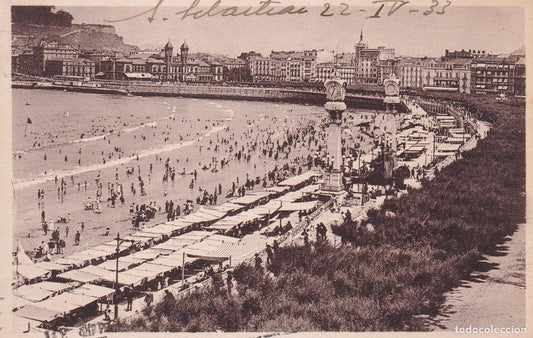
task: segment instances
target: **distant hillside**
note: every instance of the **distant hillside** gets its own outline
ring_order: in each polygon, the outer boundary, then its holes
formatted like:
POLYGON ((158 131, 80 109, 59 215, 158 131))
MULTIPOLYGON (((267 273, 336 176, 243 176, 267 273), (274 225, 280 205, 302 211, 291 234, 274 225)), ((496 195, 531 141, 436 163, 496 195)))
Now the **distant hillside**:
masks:
POLYGON ((510 53, 510 55, 516 55, 521 56, 525 55, 525 45, 516 50, 510 53))
POLYGON ((38 44, 41 40, 45 39, 49 41, 56 41, 66 44, 70 44, 76 47, 78 46, 82 49, 89 50, 95 49, 102 50, 116 50, 123 54, 128 55, 132 49, 139 50, 137 46, 125 44, 122 37, 116 34, 110 34, 114 31, 114 27, 105 25, 92 25, 88 24, 74 25, 68 27, 54 26, 49 26, 30 24, 12 23, 12 35, 29 35, 33 45, 38 44))

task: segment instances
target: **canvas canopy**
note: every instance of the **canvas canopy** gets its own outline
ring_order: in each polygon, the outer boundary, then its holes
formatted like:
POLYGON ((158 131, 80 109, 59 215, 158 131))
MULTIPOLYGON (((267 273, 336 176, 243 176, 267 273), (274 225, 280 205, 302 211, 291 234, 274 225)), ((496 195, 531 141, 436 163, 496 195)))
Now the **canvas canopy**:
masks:
POLYGON ((160 234, 168 236, 170 236, 178 232, 180 229, 174 226, 162 223, 152 228, 148 228, 143 230, 145 232, 160 234))
POLYGON ((92 249, 88 249, 83 251, 77 252, 71 255, 70 258, 76 259, 85 262, 83 263, 87 263, 94 259, 102 259, 110 255, 110 253, 92 249))
POLYGON ((72 270, 65 272, 56 276, 67 280, 78 281, 84 283, 94 282, 94 281, 98 280, 99 277, 93 274, 86 272, 78 270, 72 270))
POLYGON ((24 298, 13 295, 12 298, 12 307, 13 311, 15 311, 25 306, 34 303, 30 300, 28 300, 24 298))
POLYGON ((173 226, 179 229, 183 229, 189 227, 190 225, 191 224, 182 221, 182 219, 177 219, 177 220, 165 222, 164 224, 172 225, 173 226))
POLYGON ((87 295, 79 294, 74 294, 70 292, 66 292, 51 298, 48 300, 52 300, 52 299, 56 302, 62 302, 70 304, 75 305, 78 307, 83 307, 88 305, 96 301, 97 299, 98 298, 87 295))
MULTIPOLYGON (((153 241, 153 238, 151 237, 145 237, 129 235, 124 237, 124 240, 133 241, 136 243, 140 244, 145 245, 153 241)), ((116 247, 116 242, 115 245, 116 247)))
POLYGON ((217 206, 213 209, 218 210, 228 213, 230 213, 242 210, 244 209, 244 206, 236 204, 230 202, 226 202, 221 205, 217 206))
POLYGON ((35 287, 37 287, 41 289, 50 291, 55 292, 62 292, 73 288, 75 286, 74 285, 66 283, 62 283, 46 281, 45 281, 38 283, 32 285, 35 287))
POLYGON ((60 312, 53 309, 46 309, 32 305, 27 305, 15 312, 16 316, 17 316, 34 320, 41 322, 45 321, 49 322, 53 320, 60 315, 60 312))
MULTIPOLYGON (((107 270, 112 271, 116 271, 116 260, 108 260, 96 266, 98 267, 107 270)), ((118 272, 126 270, 132 266, 132 262, 125 262, 121 259, 119 257, 119 261, 118 272)))
POLYGON ((316 208, 318 202, 316 201, 312 201, 308 202, 290 203, 285 203, 281 206, 280 211, 309 211, 315 208, 316 208))
POLYGON ((308 172, 298 175, 289 178, 278 183, 278 186, 291 186, 291 187, 299 185, 316 176, 320 175, 311 171, 308 171, 308 172))
POLYGON ((304 187, 297 191, 303 194, 310 193, 314 192, 320 189, 320 185, 316 184, 312 184, 304 187))
POLYGON ((53 261, 54 263, 68 266, 69 267, 78 267, 82 266, 87 263, 86 260, 73 258, 71 257, 67 257, 63 258, 59 258, 53 261))
POLYGON ((83 268, 78 271, 80 271, 89 273, 98 277, 98 279, 104 278, 109 279, 114 279, 115 277, 115 273, 111 271, 97 266, 91 265, 88 266, 83 268))
MULTIPOLYGON (((160 257, 150 263, 161 265, 163 265, 174 268, 181 268, 183 264, 183 251, 180 251, 168 256, 164 256, 160 257)), ((191 263, 198 259, 195 257, 186 256, 185 259, 185 264, 191 263)))
POLYGON ((134 237, 142 237, 149 238, 155 240, 159 240, 162 238, 162 234, 147 232, 143 230, 144 231, 139 231, 132 234, 131 236, 134 237))
POLYGON ((281 206, 281 203, 276 201, 269 201, 267 204, 256 207, 252 210, 255 214, 260 215, 270 215, 278 211, 281 206))
MULTIPOLYGON (((204 218, 205 222, 213 222, 218 220, 223 217, 216 215, 213 214, 205 211, 205 209, 201 209, 203 210, 199 210, 194 214, 198 217, 204 218)), ((225 216, 225 213, 224 214, 225 216)))
POLYGON ((76 288, 68 292, 75 295, 83 295, 96 298, 97 299, 106 298, 113 294, 114 294, 114 290, 110 288, 100 286, 91 284, 85 284, 77 288, 76 288))
POLYGON ((285 186, 271 186, 273 187, 269 187, 265 188, 265 191, 277 193, 283 193, 288 191, 289 189, 289 187, 285 186))
MULTIPOLYGON (((150 248, 145 250, 134 253, 130 255, 131 257, 136 258, 147 260, 152 260, 158 257, 163 254, 164 251, 152 248, 150 248)), ((170 251, 166 250, 167 254, 171 252, 170 251)))
POLYGON ((262 199, 269 196, 269 193, 264 192, 260 192, 258 193, 250 194, 231 200, 231 203, 236 204, 247 206, 248 206, 255 203, 260 201, 262 199))
POLYGON ((14 295, 25 299, 30 301, 35 302, 41 301, 48 298, 55 293, 52 291, 46 290, 36 287, 32 285, 24 285, 12 291, 14 295))
POLYGON ((33 264, 22 264, 15 267, 14 268, 16 273, 21 276, 25 279, 29 280, 33 280, 37 278, 48 278, 50 275, 50 271, 38 267, 33 264))
POLYGON ((182 222, 192 224, 190 225, 197 224, 208 222, 208 221, 206 218, 202 217, 196 213, 192 214, 190 214, 186 216, 181 219, 182 222))
POLYGON ((193 239, 190 239, 170 238, 170 239, 153 247, 156 249, 162 249, 175 251, 180 249, 189 244, 195 243, 197 241, 193 239))
POLYGON ((58 311, 64 314, 68 314, 79 309, 88 305, 96 301, 96 298, 82 295, 71 294, 67 292, 40 302, 33 304, 36 306, 48 310, 58 311))
POLYGON ((143 262, 147 260, 139 258, 132 257, 132 255, 128 255, 126 256, 122 256, 119 258, 119 262, 129 263, 133 265, 137 265, 142 263, 143 262))
POLYGON ((52 262, 49 262, 44 261, 36 263, 35 262, 35 266, 41 269, 47 270, 50 271, 57 271, 61 272, 64 271, 68 269, 68 267, 64 265, 52 262))

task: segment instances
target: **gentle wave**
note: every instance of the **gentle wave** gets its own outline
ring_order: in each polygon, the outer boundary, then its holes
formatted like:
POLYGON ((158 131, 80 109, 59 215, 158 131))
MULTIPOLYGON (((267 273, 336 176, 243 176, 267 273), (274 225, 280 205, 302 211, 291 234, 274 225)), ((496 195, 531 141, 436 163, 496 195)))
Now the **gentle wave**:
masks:
POLYGON ((205 137, 207 137, 217 132, 222 131, 227 127, 223 125, 212 128, 197 139, 184 142, 171 144, 156 148, 140 151, 138 155, 108 161, 105 163, 97 163, 82 167, 77 167, 71 170, 55 171, 49 173, 35 178, 15 181, 13 185, 15 189, 27 188, 28 187, 54 180, 56 176, 59 179, 88 172, 105 169, 111 167, 125 164, 135 160, 138 158, 142 158, 166 152, 172 151, 191 145, 205 137))

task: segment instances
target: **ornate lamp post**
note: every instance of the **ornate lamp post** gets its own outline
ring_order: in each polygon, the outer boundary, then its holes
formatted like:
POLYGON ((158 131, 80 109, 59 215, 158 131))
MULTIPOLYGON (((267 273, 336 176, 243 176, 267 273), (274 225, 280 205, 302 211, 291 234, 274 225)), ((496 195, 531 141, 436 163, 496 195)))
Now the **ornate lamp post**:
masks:
POLYGON ((328 133, 327 148, 332 164, 329 169, 325 172, 324 181, 321 188, 324 191, 338 193, 343 191, 341 166, 342 162, 341 141, 341 136, 342 114, 347 108, 344 102, 346 90, 346 81, 334 78, 326 81, 324 85, 326 89, 327 101, 324 107, 328 113, 329 117, 328 124, 328 133))
POLYGON ((397 110, 397 106, 400 102, 399 91, 400 93, 400 81, 392 72, 389 77, 383 81, 385 89, 385 95, 384 102, 386 106, 386 112, 388 116, 392 116, 392 123, 388 124, 393 128, 390 130, 391 138, 390 143, 386 144, 384 149, 385 171, 385 177, 390 178, 396 162, 397 140, 396 141, 397 125, 398 122, 396 118, 397 110))

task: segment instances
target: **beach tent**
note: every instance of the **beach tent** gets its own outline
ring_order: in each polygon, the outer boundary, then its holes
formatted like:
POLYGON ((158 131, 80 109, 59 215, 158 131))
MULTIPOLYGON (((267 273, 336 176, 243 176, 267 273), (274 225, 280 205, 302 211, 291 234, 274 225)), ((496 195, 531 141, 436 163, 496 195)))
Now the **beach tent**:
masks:
POLYGON ((151 239, 155 242, 159 241, 161 240, 163 236, 162 234, 147 232, 143 230, 134 233, 130 236, 135 237, 143 237, 151 239))
POLYGON ((320 176, 320 174, 310 171, 307 172, 299 175, 294 176, 282 181, 277 184, 279 186, 284 186, 295 187, 299 186, 303 184, 307 181, 314 177, 320 176))
POLYGON ((164 224, 171 225, 179 229, 179 230, 183 230, 190 226, 190 224, 182 221, 182 219, 175 219, 177 220, 164 222, 164 224))
POLYGON ((244 196, 231 200, 231 203, 246 206, 251 206, 257 203, 259 203, 267 197, 269 196, 269 192, 259 192, 255 193, 250 193, 244 196))
POLYGON ((60 293, 71 289, 75 287, 75 285, 67 283, 52 282, 48 281, 45 281, 31 285, 34 287, 37 287, 41 289, 51 291, 55 293, 60 293))
POLYGON ((50 271, 39 267, 35 265, 33 261, 28 257, 24 250, 19 239, 15 253, 13 271, 15 275, 15 279, 18 280, 20 276, 26 280, 31 281, 38 278, 44 279, 50 277, 50 271))
MULTIPOLYGON (((98 267, 107 270, 112 271, 116 271, 116 260, 108 260, 96 266, 98 267)), ((118 271, 123 271, 128 269, 134 265, 130 262, 124 262, 123 260, 119 258, 119 262, 118 271)))
POLYGON ((56 310, 52 309, 45 309, 41 307, 38 307, 34 305, 26 305, 18 310, 15 314, 16 316, 34 320, 41 322, 50 322, 59 316, 60 316, 60 312, 56 310))
POLYGON ((12 310, 15 311, 25 306, 33 303, 32 301, 18 296, 13 295, 12 298, 12 310))
MULTIPOLYGON (((158 258, 151 262, 153 264, 163 265, 174 268, 181 268, 183 264, 183 255, 184 251, 178 251, 168 256, 162 256, 158 258)), ((185 259, 185 264, 191 263, 197 260, 199 258, 186 256, 185 259)))
POLYGON ((198 240, 192 239, 181 239, 177 237, 175 238, 171 238, 168 240, 153 247, 156 249, 162 249, 176 251, 180 249, 189 244, 193 244, 198 240))
POLYGON ((97 299, 93 297, 77 294, 72 294, 67 292, 34 304, 34 306, 47 310, 57 311, 63 314, 69 314, 92 303, 97 301, 97 299))
POLYGON ((195 230, 197 231, 192 231, 181 235, 174 238, 179 239, 184 239, 191 240, 200 241, 212 235, 212 233, 207 231, 201 231, 195 230))
POLYGON ((265 191, 270 192, 276 194, 281 194, 286 192, 289 191, 290 188, 286 186, 271 186, 273 187, 269 187, 265 188, 265 191))
POLYGON ((281 206, 280 211, 285 211, 283 212, 290 211, 288 212, 297 211, 303 211, 308 212, 316 208, 316 207, 318 203, 317 201, 311 201, 307 202, 289 203, 285 203, 281 206))
POLYGON ((88 283, 96 281, 99 277, 93 274, 86 272, 78 270, 72 270, 68 271, 58 275, 57 277, 61 278, 65 280, 76 281, 84 283, 88 283))
POLYGON ((77 267, 81 267, 89 263, 88 261, 82 259, 78 259, 70 257, 66 257, 64 258, 59 258, 53 261, 53 263, 64 265, 68 268, 77 267))
POLYGON ((145 232, 164 235, 168 237, 169 237, 176 234, 180 232, 180 228, 176 227, 172 225, 166 224, 163 223, 151 228, 147 228, 143 230, 145 232))
POLYGON ((53 262, 49 262, 43 261, 41 262, 35 263, 35 266, 41 269, 47 270, 51 272, 61 272, 65 271, 69 269, 69 266, 64 265, 53 262))
POLYGON ((256 214, 262 216, 267 215, 271 215, 278 211, 282 204, 278 201, 269 201, 267 204, 255 207, 252 211, 256 214))
POLYGON ((114 289, 109 288, 91 284, 85 284, 77 288, 76 288, 68 292, 75 295, 83 295, 93 297, 97 299, 108 298, 115 293, 114 289))
POLYGON ((171 251, 162 249, 149 248, 149 249, 144 250, 131 254, 130 256, 137 259, 152 260, 162 255, 167 255, 171 253, 171 251))
POLYGON ((49 270, 46 270, 38 267, 33 264, 20 264, 13 267, 15 274, 24 278, 25 280, 30 281, 40 278, 40 279, 44 279, 49 278, 51 274, 49 270))
POLYGON ((36 287, 32 285, 25 285, 13 290, 13 295, 23 298, 30 301, 35 302, 41 301, 50 297, 55 293, 52 291, 46 290, 36 287))
POLYGON ((320 185, 316 184, 311 184, 313 185, 308 185, 298 190, 297 192, 304 194, 311 193, 318 191, 320 189, 320 185))
POLYGON ((217 217, 217 219, 219 219, 224 217, 228 214, 226 212, 219 210, 208 208, 201 207, 198 211, 213 216, 217 217))
POLYGON ((231 202, 226 202, 222 204, 213 208, 216 210, 219 210, 227 213, 228 214, 232 214, 236 212, 238 212, 244 209, 245 207, 241 205, 235 204, 231 202))
POLYGON ((223 253, 231 252, 231 247, 236 246, 241 241, 237 238, 215 234, 206 239, 202 241, 186 247, 183 250, 187 256, 202 258, 202 259, 217 260, 225 259, 229 258, 229 255, 225 256, 223 253))

